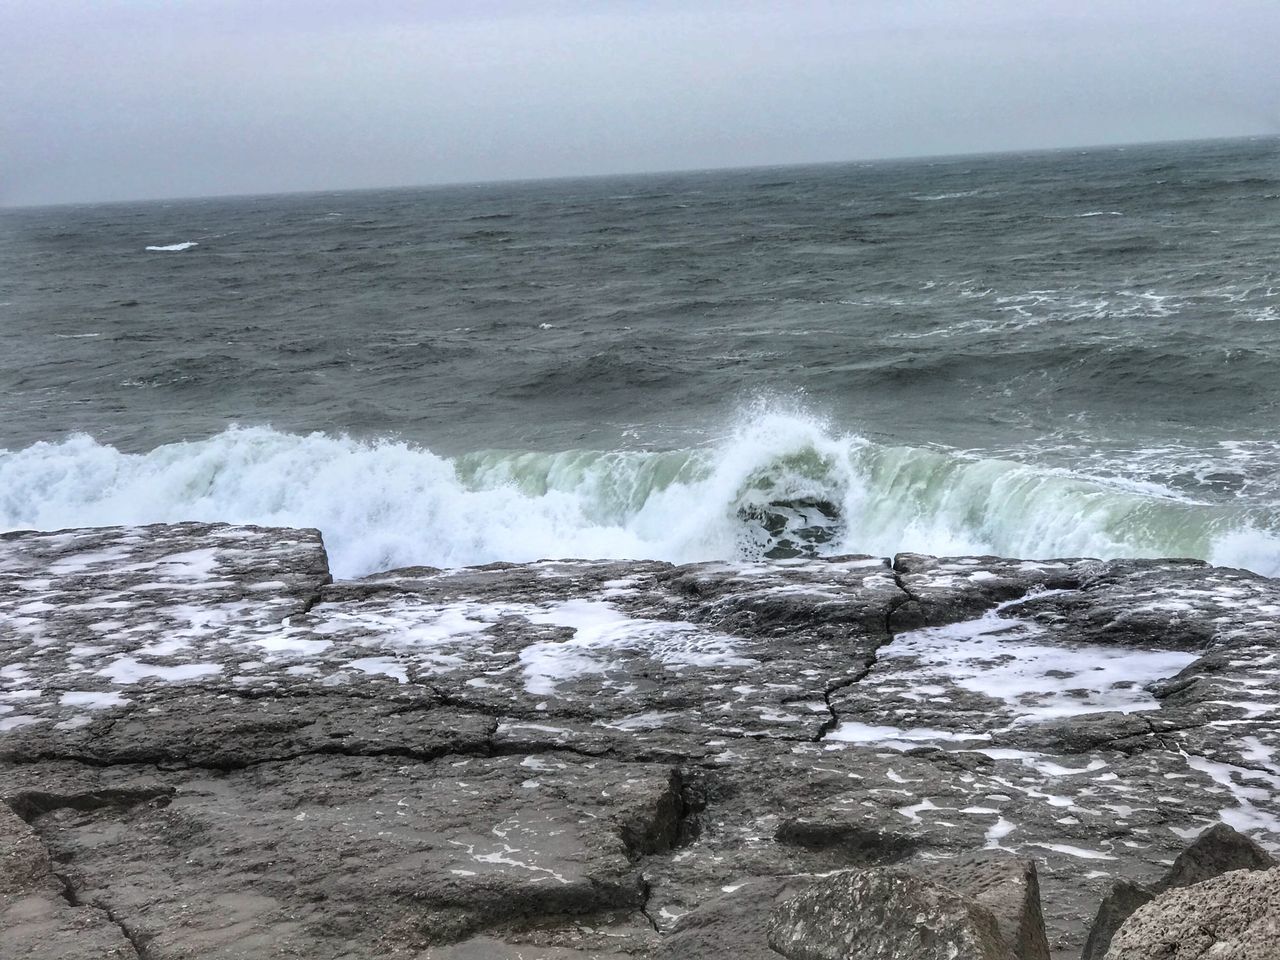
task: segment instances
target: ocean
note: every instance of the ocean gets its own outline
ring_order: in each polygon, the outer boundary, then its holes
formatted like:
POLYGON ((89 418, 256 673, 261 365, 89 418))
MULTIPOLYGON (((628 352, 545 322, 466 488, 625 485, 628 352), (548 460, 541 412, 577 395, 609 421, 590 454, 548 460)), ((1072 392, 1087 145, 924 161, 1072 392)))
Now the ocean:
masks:
POLYGON ((1024 154, 409 189, 0 210, 0 529, 22 529, 200 519, 320 527, 340 577, 413 564, 446 566, 559 557, 750 561, 807 554, 988 553, 1026 558, 1184 555, 1280 576, 1280 139, 1257 139, 1024 154))

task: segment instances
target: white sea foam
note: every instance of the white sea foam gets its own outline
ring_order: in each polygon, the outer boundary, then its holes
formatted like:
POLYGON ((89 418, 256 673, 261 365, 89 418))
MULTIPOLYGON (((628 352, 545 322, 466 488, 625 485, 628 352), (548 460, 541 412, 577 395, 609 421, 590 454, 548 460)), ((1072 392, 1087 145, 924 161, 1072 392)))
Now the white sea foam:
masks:
POLYGON ((1280 789, 1280 777, 1261 770, 1245 768, 1199 756, 1184 754, 1188 766, 1216 781, 1235 802, 1235 806, 1225 807, 1219 811, 1219 819, 1238 830, 1246 832, 1264 830, 1274 836, 1280 836, 1280 819, 1267 808, 1280 789))
POLYGON ((519 653, 528 692, 539 695, 553 694, 559 682, 593 674, 604 674, 616 666, 616 659, 630 649, 643 647, 653 659, 671 668, 691 667, 744 666, 754 662, 739 655, 732 637, 714 635, 690 623, 657 621, 631 617, 603 601, 572 599, 525 615, 531 623, 568 627, 574 632, 571 640, 533 643, 519 653))
POLYGON ((61 694, 59 698, 59 703, 65 706, 80 707, 91 710, 102 709, 125 705, 131 701, 115 692, 85 691, 68 691, 61 694))
POLYGON ((187 682, 220 673, 223 669, 215 663, 185 663, 172 666, 140 663, 135 657, 125 655, 117 658, 97 673, 118 685, 135 684, 148 678, 155 678, 164 682, 187 682))
POLYGON ((82 436, 0 453, 0 528, 23 529, 195 520, 319 527, 324 534, 336 575, 349 576, 408 564, 455 565, 561 557, 668 559, 674 561, 752 559, 767 543, 763 527, 746 516, 775 503, 814 500, 830 503, 841 515, 823 552, 889 555, 905 549, 944 555, 991 553, 1032 558, 1060 556, 1193 556, 1269 574, 1280 573, 1280 534, 1241 509, 1192 503, 1155 484, 1087 477, 1025 464, 908 447, 890 447, 836 432, 817 419, 794 413, 766 412, 753 416, 713 447, 683 452, 571 451, 558 454, 479 452, 449 460, 410 443, 282 433, 265 427, 231 429, 202 441, 164 445, 144 454, 129 454, 82 436))
POLYGON ((1065 844, 1035 842, 1031 845, 1079 859, 1096 860, 1109 860, 1113 861, 1118 858, 1106 852, 1065 844))
POLYGON ((880 660, 903 659, 914 665, 901 674, 913 682, 945 678, 962 688, 1005 702, 1007 714, 1017 722, 1033 722, 1105 711, 1138 712, 1155 709, 1160 705, 1145 688, 1148 683, 1176 674, 1197 658, 1195 653, 1039 642, 1044 632, 1037 624, 1004 617, 997 608, 972 621, 902 633, 879 653, 880 660))
POLYGON ((151 252, 179 252, 187 250, 199 245, 197 241, 187 241, 178 243, 166 245, 152 245, 145 247, 145 250, 151 252))
POLYGON ((916 748, 922 744, 943 741, 962 741, 971 742, 989 739, 989 735, 980 733, 970 734, 927 728, 902 728, 890 726, 879 726, 850 721, 839 724, 828 733, 826 740, 878 746, 903 751, 916 748))

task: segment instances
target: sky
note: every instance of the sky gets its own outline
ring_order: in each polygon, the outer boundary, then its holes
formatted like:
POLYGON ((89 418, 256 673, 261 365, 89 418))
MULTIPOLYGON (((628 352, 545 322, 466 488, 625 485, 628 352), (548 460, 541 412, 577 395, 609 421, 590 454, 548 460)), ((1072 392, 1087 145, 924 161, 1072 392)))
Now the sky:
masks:
POLYGON ((1280 3, 1275 0, 796 0, 792 2, 496 0, 0 0, 0 206, 336 189, 902 157, 1280 133, 1280 3))

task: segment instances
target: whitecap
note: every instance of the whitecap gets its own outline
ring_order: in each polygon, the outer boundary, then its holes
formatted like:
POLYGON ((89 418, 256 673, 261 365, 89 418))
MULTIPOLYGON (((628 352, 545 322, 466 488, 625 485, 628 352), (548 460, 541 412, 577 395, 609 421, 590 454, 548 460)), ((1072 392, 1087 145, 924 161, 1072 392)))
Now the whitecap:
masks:
POLYGON ((762 515, 812 515, 795 504, 822 502, 832 516, 823 553, 885 556, 907 550, 941 555, 1197 557, 1270 575, 1280 574, 1280 534, 1267 514, 1244 506, 1198 503, 1156 482, 1080 473, 944 450, 877 444, 856 435, 839 433, 817 418, 796 411, 751 409, 727 435, 706 448, 678 450, 477 451, 450 459, 404 441, 364 441, 318 433, 297 435, 262 427, 230 429, 204 440, 160 446, 146 453, 127 453, 83 435, 0 453, 0 529, 55 529, 82 526, 199 520, 320 528, 338 577, 409 565, 447 566, 570 557, 691 561, 759 559, 770 544, 762 515))
POLYGON ((914 195, 910 198, 917 201, 934 201, 972 197, 981 193, 981 189, 975 189, 964 191, 947 192, 931 195, 914 195))

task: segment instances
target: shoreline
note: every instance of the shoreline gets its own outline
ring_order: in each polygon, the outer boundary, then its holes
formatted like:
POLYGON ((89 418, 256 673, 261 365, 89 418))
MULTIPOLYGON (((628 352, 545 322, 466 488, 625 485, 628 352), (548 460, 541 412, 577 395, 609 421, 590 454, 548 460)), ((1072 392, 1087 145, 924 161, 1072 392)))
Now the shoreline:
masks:
POLYGON ((196 523, 0 534, 0 796, 47 854, 68 924, 122 931, 137 956, 329 956, 514 957, 519 943, 550 957, 696 957, 696 935, 778 894, 837 871, 1003 856, 1033 860, 1052 957, 1078 956, 1112 883, 1156 884, 1196 836, 1223 822, 1275 854, 1280 841, 1280 581, 1188 560, 1025 561, 988 557, 847 557, 762 564, 550 561, 454 569, 410 568, 333 582, 318 531, 196 523))

